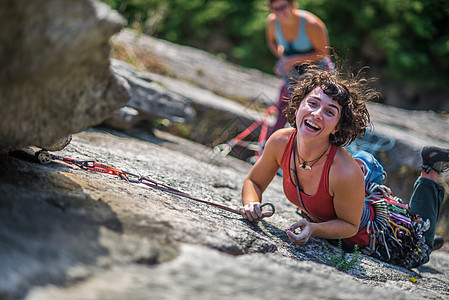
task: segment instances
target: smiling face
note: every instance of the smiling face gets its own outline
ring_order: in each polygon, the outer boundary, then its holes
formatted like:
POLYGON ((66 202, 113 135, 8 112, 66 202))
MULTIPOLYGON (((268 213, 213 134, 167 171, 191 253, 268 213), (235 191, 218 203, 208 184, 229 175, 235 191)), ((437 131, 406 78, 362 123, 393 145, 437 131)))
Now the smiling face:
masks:
POLYGON ((370 123, 370 116, 365 103, 378 100, 380 94, 368 86, 369 81, 361 77, 337 72, 330 72, 320 69, 315 65, 309 65, 304 68, 305 72, 297 81, 295 86, 291 89, 291 93, 286 111, 286 116, 291 126, 298 129, 298 133, 302 132, 306 136, 324 136, 333 137, 329 140, 333 145, 340 146, 344 146, 348 145, 356 139, 359 135, 364 133, 367 127, 370 123), (333 133, 334 135, 328 136, 333 133))
POLYGON ((328 140, 330 134, 333 134, 338 131, 338 125, 340 118, 342 108, 340 104, 324 93, 321 88, 317 87, 308 94, 300 104, 296 112, 296 127, 300 135, 307 138, 324 138, 328 140))

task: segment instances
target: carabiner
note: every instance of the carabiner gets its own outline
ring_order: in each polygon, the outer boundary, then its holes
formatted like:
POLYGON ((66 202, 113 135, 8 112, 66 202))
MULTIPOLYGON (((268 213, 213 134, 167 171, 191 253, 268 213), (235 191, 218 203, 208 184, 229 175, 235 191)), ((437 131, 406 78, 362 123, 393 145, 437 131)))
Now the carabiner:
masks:
POLYGON ((266 211, 265 213, 262 209, 262 216, 265 217, 271 217, 275 212, 275 208, 273 204, 266 202, 268 203, 264 203, 260 205, 261 210, 264 206, 268 206, 270 207, 270 211, 266 211))
POLYGON ((213 152, 216 154, 221 155, 219 156, 224 157, 226 156, 232 151, 232 147, 228 144, 219 144, 213 148, 213 152))
POLYGON ((119 176, 124 180, 131 183, 141 183, 143 179, 143 177, 139 175, 134 174, 126 171, 122 171, 122 172, 119 176))

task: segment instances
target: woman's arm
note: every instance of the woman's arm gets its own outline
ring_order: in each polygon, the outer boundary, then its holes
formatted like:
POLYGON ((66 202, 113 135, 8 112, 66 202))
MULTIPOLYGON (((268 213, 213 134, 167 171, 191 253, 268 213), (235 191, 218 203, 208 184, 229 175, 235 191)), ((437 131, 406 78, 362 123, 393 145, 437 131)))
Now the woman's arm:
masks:
POLYGON ((319 18, 309 12, 307 19, 311 21, 306 22, 306 31, 309 37, 313 47, 316 50, 312 54, 316 55, 316 59, 319 60, 329 55, 329 39, 327 29, 325 25, 319 18))
POLYGON ((280 58, 281 58, 283 53, 283 49, 279 49, 278 45, 276 41, 275 32, 275 18, 271 13, 268 17, 267 21, 266 30, 266 41, 269 48, 275 57, 280 58))
POLYGON ((343 149, 344 153, 339 153, 336 157, 330 171, 329 177, 330 185, 329 190, 334 199, 334 208, 338 219, 320 223, 310 223, 305 220, 301 220, 292 225, 286 232, 293 244, 305 244, 311 236, 315 236, 328 239, 347 238, 354 236, 358 231, 365 198, 365 188, 363 174, 360 168, 352 157, 343 149), (301 232, 298 234, 293 233, 295 228, 301 228, 301 232))
POLYGON ((262 200, 262 194, 276 174, 280 166, 280 162, 288 137, 286 139, 285 137, 291 129, 289 129, 276 131, 268 140, 265 146, 262 156, 256 161, 243 185, 242 194, 242 200, 243 206, 240 210, 242 216, 250 221, 256 220, 262 218, 262 213, 260 208, 260 204, 262 200))

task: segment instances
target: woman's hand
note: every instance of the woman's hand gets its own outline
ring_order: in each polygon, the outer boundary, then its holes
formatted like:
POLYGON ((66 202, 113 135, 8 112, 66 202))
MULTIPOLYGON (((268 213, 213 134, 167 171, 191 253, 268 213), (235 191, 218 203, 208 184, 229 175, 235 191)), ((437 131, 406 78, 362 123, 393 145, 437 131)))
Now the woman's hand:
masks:
POLYGON ((263 219, 262 210, 260 207, 260 203, 258 202, 250 202, 244 206, 239 209, 240 212, 243 217, 244 218, 250 221, 258 220, 263 219))
MULTIPOLYGON (((280 67, 282 67, 284 73, 288 75, 290 75, 290 73, 292 69, 294 64, 294 60, 285 56, 282 56, 280 60, 280 67)), ((279 69, 279 66, 278 67, 279 69)))
POLYGON ((286 229, 286 232, 292 244, 306 244, 311 236, 312 236, 312 224, 309 222, 303 219, 302 219, 297 222, 293 224, 290 228, 286 229), (300 228, 300 232, 299 233, 295 233, 296 228, 300 228))
POLYGON ((279 68, 280 66, 280 64, 276 63, 274 67, 273 66, 273 70, 275 74, 275 75, 280 76, 282 76, 284 71, 282 71, 284 70, 279 68))

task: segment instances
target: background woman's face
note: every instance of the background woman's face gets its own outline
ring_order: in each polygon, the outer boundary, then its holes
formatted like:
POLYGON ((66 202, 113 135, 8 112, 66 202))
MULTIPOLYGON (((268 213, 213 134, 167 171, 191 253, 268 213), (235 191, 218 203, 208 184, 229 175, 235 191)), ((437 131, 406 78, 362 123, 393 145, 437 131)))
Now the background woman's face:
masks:
POLYGON ((270 8, 271 12, 277 15, 285 15, 290 9, 291 11, 291 5, 288 1, 284 0, 276 0, 278 1, 273 1, 270 6, 270 8))

